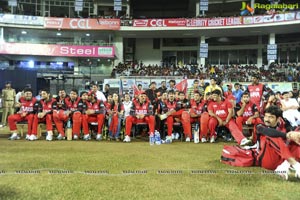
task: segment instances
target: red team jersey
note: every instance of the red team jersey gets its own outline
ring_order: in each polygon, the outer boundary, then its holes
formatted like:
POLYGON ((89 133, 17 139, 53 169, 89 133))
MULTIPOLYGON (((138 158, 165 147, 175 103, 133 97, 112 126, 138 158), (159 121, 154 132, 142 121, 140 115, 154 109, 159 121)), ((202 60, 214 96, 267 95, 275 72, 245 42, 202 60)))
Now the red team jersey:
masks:
POLYGON ((259 83, 258 85, 249 85, 247 90, 249 91, 251 101, 259 108, 261 107, 261 101, 263 93, 265 86, 263 84, 259 83))
POLYGON ((232 108, 232 104, 227 101, 222 101, 219 103, 215 102, 211 102, 208 106, 208 110, 212 110, 213 112, 214 113, 223 120, 226 120, 227 117, 229 113, 228 114, 228 109, 232 108))
POLYGON ((46 101, 43 99, 41 99, 38 103, 37 101, 38 105, 37 103, 38 108, 38 112, 45 112, 49 113, 52 112, 53 109, 56 109, 56 99, 50 99, 50 101, 46 101))
MULTIPOLYGON (((82 111, 79 109, 82 109, 82 105, 79 104, 79 102, 82 100, 78 97, 76 100, 72 101, 71 98, 66 98, 65 101, 66 106, 68 110, 73 111, 82 111)), ((80 103, 82 104, 82 102, 80 103)))
POLYGON ((21 104, 21 106, 19 112, 22 113, 29 113, 33 112, 34 104, 36 103, 36 99, 34 96, 31 100, 27 100, 23 97, 22 96, 19 100, 19 101, 21 104))
MULTIPOLYGON (((255 104, 250 101, 251 102, 247 103, 244 109, 244 112, 242 116, 245 117, 249 118, 250 117, 254 115, 256 111, 257 113, 258 111, 256 104, 255 104)), ((236 112, 240 110, 242 105, 242 103, 240 103, 236 105, 236 112)))
POLYGON ((206 101, 204 100, 199 101, 201 102, 196 102, 193 98, 191 101, 191 112, 196 114, 199 115, 206 111, 207 107, 206 101))
POLYGON ((175 100, 171 102, 172 101, 166 100, 168 101, 165 101, 166 106, 168 110, 168 111, 175 110, 177 105, 176 101, 175 100))
POLYGON ((143 114, 144 115, 149 113, 149 107, 150 103, 148 101, 141 104, 139 101, 134 101, 132 105, 132 110, 131 108, 132 112, 134 109, 134 113, 135 115, 139 115, 143 114))

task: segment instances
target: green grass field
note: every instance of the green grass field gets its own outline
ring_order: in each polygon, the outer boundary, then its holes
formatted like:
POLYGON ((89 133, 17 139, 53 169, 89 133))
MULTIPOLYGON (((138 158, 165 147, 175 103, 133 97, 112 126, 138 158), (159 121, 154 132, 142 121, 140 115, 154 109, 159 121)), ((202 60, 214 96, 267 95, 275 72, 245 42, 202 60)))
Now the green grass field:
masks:
POLYGON ((148 142, 142 141, 137 141, 127 144, 121 142, 71 141, 59 141, 47 142, 43 140, 31 142, 23 140, 15 141, 10 141, 2 137, 0 141, 0 199, 19 199, 23 200, 44 199, 58 200, 63 199, 139 199, 243 199, 299 199, 300 191, 298 182, 287 182, 272 174, 263 174, 263 170, 257 167, 247 168, 236 168, 222 164, 219 160, 221 151, 224 143, 208 144, 199 144, 180 142, 176 142, 170 145, 150 146, 148 142), (238 170, 234 174, 231 170, 238 170))

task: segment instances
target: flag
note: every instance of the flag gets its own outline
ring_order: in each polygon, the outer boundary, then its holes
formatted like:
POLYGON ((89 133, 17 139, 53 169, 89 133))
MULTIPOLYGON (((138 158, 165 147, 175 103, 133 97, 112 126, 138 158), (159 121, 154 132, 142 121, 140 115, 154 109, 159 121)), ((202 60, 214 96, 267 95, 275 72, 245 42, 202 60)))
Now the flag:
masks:
POLYGON ((176 83, 175 88, 179 91, 185 92, 183 93, 186 94, 187 90, 187 88, 188 84, 187 79, 185 79, 183 80, 177 84, 176 83))

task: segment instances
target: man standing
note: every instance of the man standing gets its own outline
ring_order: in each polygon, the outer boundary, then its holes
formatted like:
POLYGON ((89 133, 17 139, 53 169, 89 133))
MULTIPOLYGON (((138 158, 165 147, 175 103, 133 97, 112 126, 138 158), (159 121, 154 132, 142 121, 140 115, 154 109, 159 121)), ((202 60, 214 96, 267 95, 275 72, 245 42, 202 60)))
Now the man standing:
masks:
POLYGON ((287 119, 290 122, 292 126, 296 128, 299 124, 300 126, 300 112, 298 111, 299 105, 296 99, 294 98, 290 98, 289 96, 289 92, 284 92, 282 93, 283 99, 282 101, 281 99, 281 103, 282 107, 281 108, 283 112, 283 117, 287 119))
POLYGON ((103 93, 107 100, 107 98, 110 92, 110 85, 109 84, 105 84, 104 88, 104 92, 103 93))
POLYGON ((236 98, 236 102, 239 103, 240 103, 243 92, 240 88, 240 84, 239 83, 235 83, 234 85, 234 89, 232 93, 235 98, 236 98))
POLYGON ((220 86, 217 85, 217 79, 215 77, 211 77, 210 81, 210 85, 206 87, 205 91, 204 92, 204 100, 207 100, 207 93, 210 93, 208 92, 212 93, 212 91, 217 90, 219 90, 221 93, 222 95, 222 90, 220 86))
POLYGON ((159 87, 157 91, 160 92, 161 95, 167 91, 166 82, 167 81, 162 81, 161 83, 161 87, 159 87))
POLYGON ((100 91, 99 90, 98 85, 94 83, 93 83, 91 87, 91 91, 95 93, 96 94, 96 98, 99 100, 103 101, 104 102, 108 101, 107 100, 104 94, 100 91))
POLYGON ((151 103, 152 104, 154 104, 156 100, 157 96, 156 91, 157 93, 156 86, 156 82, 151 82, 149 86, 149 90, 148 88, 145 92, 147 96, 151 103))
POLYGON ((193 86, 189 88, 188 89, 187 94, 189 100, 194 99, 194 95, 195 91, 199 91, 199 80, 195 79, 193 82, 193 86))
POLYGON ((261 83, 259 83, 259 76, 260 75, 256 74, 252 76, 252 84, 248 85, 248 87, 246 91, 249 92, 251 100, 257 107, 259 111, 263 111, 261 110, 262 106, 262 100, 263 92, 266 91, 267 91, 267 89, 265 85, 261 83))
POLYGON ((2 117, 2 125, 1 123, 0 127, 4 127, 6 125, 8 113, 11 115, 14 114, 14 103, 16 94, 15 89, 14 90, 11 86, 11 82, 9 81, 8 80, 5 84, 5 88, 2 91, 3 110, 2 117))

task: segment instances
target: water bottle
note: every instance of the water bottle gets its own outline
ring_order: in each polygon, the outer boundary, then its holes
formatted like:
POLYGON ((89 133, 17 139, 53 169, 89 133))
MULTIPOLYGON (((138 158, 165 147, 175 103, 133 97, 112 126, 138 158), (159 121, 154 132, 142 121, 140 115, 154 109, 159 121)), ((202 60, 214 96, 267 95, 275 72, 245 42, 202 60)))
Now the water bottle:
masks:
POLYGON ((199 126, 198 122, 195 126, 194 131, 194 143, 199 143, 199 126))
POLYGON ((162 143, 161 139, 160 134, 156 129, 155 131, 155 143, 156 145, 160 145, 162 143))
POLYGON ((72 127, 70 118, 67 122, 67 128, 71 128, 72 127))

